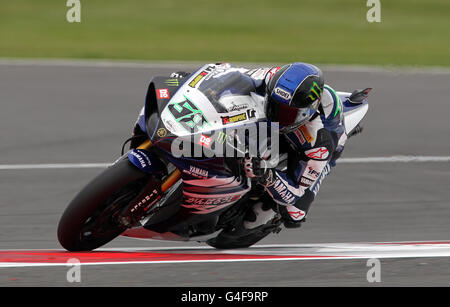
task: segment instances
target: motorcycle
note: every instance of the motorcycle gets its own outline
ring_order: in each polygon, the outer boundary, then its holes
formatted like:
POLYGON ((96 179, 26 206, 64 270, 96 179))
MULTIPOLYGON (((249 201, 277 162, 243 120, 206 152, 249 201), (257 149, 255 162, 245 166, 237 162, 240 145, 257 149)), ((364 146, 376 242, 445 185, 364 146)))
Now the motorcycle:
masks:
MULTIPOLYGON (((237 157, 206 155, 213 147, 242 152, 249 146, 240 147, 236 136, 239 129, 247 129, 249 124, 255 125, 259 128, 268 123, 264 110, 264 97, 255 93, 256 89, 250 78, 243 73, 225 69, 221 64, 207 64, 187 77, 154 77, 148 87, 145 103, 140 113, 131 140, 130 149, 83 188, 70 203, 60 218, 57 233, 59 242, 67 251, 90 251, 102 246, 121 235, 132 238, 203 242, 216 248, 239 248, 251 246, 271 233, 278 233, 281 229, 282 220, 279 214, 265 225, 249 230, 242 228, 245 212, 257 201, 268 197, 262 188, 245 175, 242 155, 237 157), (191 157, 179 156, 180 147, 183 152, 201 149, 202 155, 191 157), (182 180, 187 176, 190 180, 182 180)), ((345 133, 349 137, 361 131, 360 124, 368 109, 367 96, 371 88, 352 92, 337 92, 342 102, 345 133)), ((287 153, 280 152, 275 168, 282 170, 287 168, 287 153)))

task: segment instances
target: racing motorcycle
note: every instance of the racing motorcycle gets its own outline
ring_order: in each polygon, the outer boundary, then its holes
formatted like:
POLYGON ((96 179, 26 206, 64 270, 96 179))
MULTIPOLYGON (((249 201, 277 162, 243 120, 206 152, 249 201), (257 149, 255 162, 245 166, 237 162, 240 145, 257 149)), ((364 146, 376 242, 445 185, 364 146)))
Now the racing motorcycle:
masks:
MULTIPOLYGON (((263 201, 267 196, 262 188, 245 175, 242 155, 233 157, 204 154, 214 147, 245 151, 247 145, 241 147, 236 133, 250 124, 257 125, 268 124, 264 110, 264 97, 255 93, 255 85, 248 76, 239 72, 227 72, 221 64, 208 64, 186 77, 154 77, 149 84, 145 102, 137 121, 128 151, 123 153, 126 143, 122 148, 123 155, 84 187, 69 204, 59 222, 57 233, 60 244, 69 251, 90 251, 102 246, 120 235, 132 238, 203 242, 218 249, 249 247, 271 233, 278 233, 281 229, 282 220, 279 214, 265 225, 249 230, 243 228, 243 220, 246 212, 259 200, 263 201), (203 154, 192 158, 174 153, 174 149, 188 149, 187 143, 191 145, 190 150, 201 148, 203 154), (174 146, 180 138, 189 141, 174 146), (210 192, 197 194, 203 188, 208 188, 210 192), (183 180, 182 176, 189 176, 191 182, 183 180)), ((343 121, 347 137, 362 131, 360 123, 368 109, 367 95, 371 88, 352 92, 337 92, 343 104, 343 121)), ((282 170, 287 168, 287 153, 280 152, 275 167, 282 170)))

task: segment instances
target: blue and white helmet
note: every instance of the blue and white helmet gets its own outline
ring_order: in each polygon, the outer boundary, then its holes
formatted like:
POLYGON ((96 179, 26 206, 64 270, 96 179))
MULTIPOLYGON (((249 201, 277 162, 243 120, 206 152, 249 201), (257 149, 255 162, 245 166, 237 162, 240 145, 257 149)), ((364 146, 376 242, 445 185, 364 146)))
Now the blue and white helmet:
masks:
POLYGON ((288 132, 307 122, 317 111, 321 100, 324 84, 324 78, 321 70, 313 65, 305 63, 293 63, 282 67, 272 76, 266 88, 266 114, 267 118, 274 122, 279 122, 282 127, 282 132, 288 132))

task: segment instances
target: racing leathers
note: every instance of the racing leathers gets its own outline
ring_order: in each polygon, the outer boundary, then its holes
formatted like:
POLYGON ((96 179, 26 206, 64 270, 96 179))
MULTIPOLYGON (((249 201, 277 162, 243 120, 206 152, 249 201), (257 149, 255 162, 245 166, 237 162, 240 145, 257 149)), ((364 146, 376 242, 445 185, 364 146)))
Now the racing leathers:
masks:
MULTIPOLYGON (((284 149, 288 154, 287 170, 283 171, 271 169, 265 170, 258 180, 275 203, 279 204, 278 209, 282 215, 285 227, 299 227, 301 222, 304 221, 313 200, 318 191, 323 180, 329 173, 336 160, 342 152, 347 137, 342 123, 343 115, 343 109, 342 102, 338 94, 329 86, 325 84, 318 111, 307 123, 283 134, 282 140, 285 144, 284 149)), ((252 211, 247 216, 243 226, 250 229, 265 224, 275 216, 274 207, 260 202, 255 204, 252 211)), ((259 89, 264 88, 279 67, 249 70, 244 72, 256 80, 260 80, 259 89)), ((260 161, 256 161, 253 165, 257 168, 260 161)))

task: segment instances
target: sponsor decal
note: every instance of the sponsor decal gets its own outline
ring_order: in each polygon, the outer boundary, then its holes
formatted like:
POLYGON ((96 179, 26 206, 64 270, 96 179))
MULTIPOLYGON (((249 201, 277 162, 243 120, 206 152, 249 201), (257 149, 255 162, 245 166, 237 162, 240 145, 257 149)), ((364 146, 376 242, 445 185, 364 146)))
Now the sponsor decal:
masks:
POLYGON ((244 104, 240 105, 234 105, 231 107, 227 109, 227 113, 228 112, 240 111, 247 108, 248 106, 247 104, 244 104))
POLYGON ((157 131, 157 135, 160 137, 165 137, 167 134, 167 130, 164 128, 159 128, 157 131))
POLYGON ((313 176, 314 178, 318 178, 320 176, 320 172, 317 171, 311 167, 308 167, 308 174, 313 176))
POLYGON ((210 66, 201 72, 195 77, 194 78, 189 84, 189 86, 195 88, 196 85, 206 76, 213 70, 214 70, 214 67, 210 66))
POLYGON ((199 139, 198 144, 204 147, 209 148, 210 148, 212 141, 212 137, 208 137, 208 136, 202 134, 199 139))
POLYGON ((203 179, 208 177, 208 171, 194 166, 190 166, 189 170, 185 169, 183 169, 183 172, 194 177, 201 178, 203 179))
POLYGON ((180 85, 179 80, 175 78, 170 78, 172 79, 168 79, 164 81, 165 84, 169 86, 176 87, 178 87, 180 85))
POLYGON ((164 124, 169 128, 169 130, 173 131, 175 130, 174 126, 174 122, 171 120, 164 120, 164 124))
POLYGON ((294 133, 300 142, 302 146, 303 145, 307 142, 306 141, 305 138, 301 132, 297 129, 294 132, 294 133))
POLYGON ((220 197, 208 198, 188 197, 184 199, 183 207, 191 209, 197 210, 191 213, 198 214, 207 214, 211 212, 219 210, 226 207, 239 200, 242 195, 235 195, 233 196, 224 196, 220 197))
POLYGON ((156 189, 152 191, 152 193, 144 197, 139 203, 134 206, 131 210, 132 213, 141 207, 145 205, 144 210, 145 211, 147 211, 160 197, 153 199, 153 196, 159 192, 156 189), (153 200, 150 202, 148 201, 153 200))
POLYGON ((302 126, 299 128, 301 133, 309 144, 310 143, 313 141, 313 138, 306 127, 304 126, 302 126))
POLYGON ((140 163, 142 168, 146 168, 148 164, 150 164, 149 158, 145 156, 142 152, 142 151, 137 152, 135 151, 131 151, 130 154, 138 159, 139 163, 140 163), (145 157, 147 161, 144 160, 144 156, 145 157))
POLYGON ((293 206, 287 206, 287 211, 290 216, 294 221, 298 221, 303 219, 305 216, 305 212, 293 206))
POLYGON ((242 121, 247 120, 247 113, 242 113, 237 115, 231 116, 229 116, 221 117, 223 125, 230 124, 242 121))
POLYGON ((236 201, 237 200, 242 196, 240 195, 236 195, 232 196, 229 196, 213 198, 201 198, 189 197, 184 200, 185 203, 189 204, 193 204, 201 206, 214 205, 219 205, 236 201))
POLYGON ((253 109, 249 109, 248 111, 247 109, 247 114, 248 118, 254 118, 256 115, 256 111, 253 109))
POLYGON ((266 83, 267 85, 270 80, 274 75, 281 67, 275 67, 271 69, 267 74, 265 78, 266 83))
POLYGON ((207 75, 208 75, 208 72, 204 71, 203 71, 193 79, 189 84, 189 86, 193 87, 194 89, 195 87, 200 81, 202 79, 207 75))
POLYGON ((319 147, 321 148, 316 148, 306 151, 305 153, 309 158, 317 160, 324 160, 328 158, 329 154, 329 153, 326 147, 319 147))
POLYGON ((314 180, 312 180, 306 177, 301 177, 300 180, 299 184, 305 187, 307 187, 311 186, 314 182, 314 180))
POLYGON ((170 99, 170 97, 169 90, 167 89, 158 89, 156 90, 157 94, 157 98, 160 99, 170 99))
POLYGON ((274 89, 275 94, 286 100, 290 100, 292 96, 291 95, 290 93, 278 87, 274 89))
POLYGON ((277 179, 273 184, 272 186, 273 188, 278 194, 285 203, 290 203, 294 202, 295 198, 295 196, 290 192, 289 192, 287 188, 284 184, 280 179, 277 179))
POLYGON ((311 86, 309 95, 307 97, 310 101, 311 103, 321 98, 322 90, 316 82, 313 82, 313 85, 311 86))
POLYGON ((266 178, 266 187, 270 187, 274 185, 275 182, 274 173, 275 172, 272 171, 268 172, 268 174, 266 178))
POLYGON ((229 136, 225 133, 223 132, 219 132, 217 138, 217 142, 222 143, 220 144, 224 144, 226 142, 228 138, 231 138, 231 136, 229 136))

